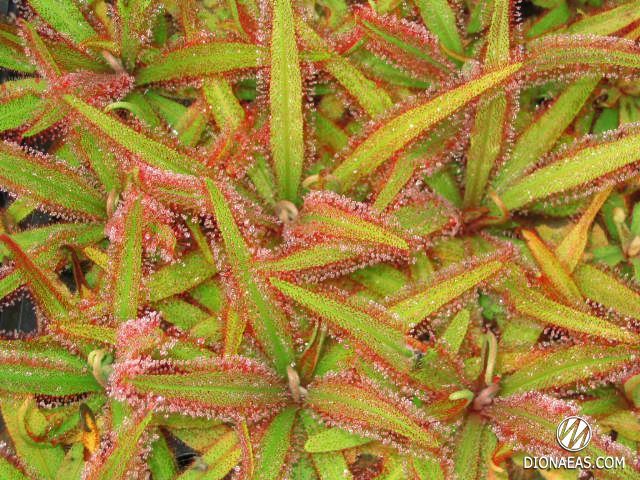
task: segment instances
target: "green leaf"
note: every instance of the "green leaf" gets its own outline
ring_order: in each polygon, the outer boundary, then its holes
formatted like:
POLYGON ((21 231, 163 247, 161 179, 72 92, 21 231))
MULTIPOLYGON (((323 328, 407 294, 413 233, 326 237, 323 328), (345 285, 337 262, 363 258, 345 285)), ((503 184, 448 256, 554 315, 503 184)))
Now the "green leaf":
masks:
POLYGON ((461 37, 458 31, 456 17, 454 12, 447 0, 416 0, 416 4, 420 12, 422 19, 430 31, 437 36, 441 43, 449 50, 458 54, 463 54, 463 47, 461 37))
POLYGON ((585 16, 568 27, 567 33, 576 34, 587 34, 609 36, 625 28, 636 21, 640 20, 640 1, 634 0, 620 5, 614 8, 608 9, 598 13, 585 16))
POLYGON ((81 480, 83 470, 85 465, 84 454, 84 446, 80 443, 74 443, 67 452, 63 461, 57 473, 56 480, 81 480))
POLYGON ((589 385, 597 379, 622 372, 637 359, 638 352, 626 346, 608 347, 593 345, 579 345, 552 349, 538 349, 518 359, 518 368, 501 379, 500 395, 505 396, 537 390, 562 389, 576 384, 584 384, 589 385))
POLYGON ((210 75, 263 66, 264 51, 260 46, 251 44, 234 42, 213 42, 205 44, 192 45, 183 48, 166 52, 158 56, 149 64, 139 69, 136 74, 136 84, 145 85, 149 83, 200 77, 204 75, 210 75))
POLYGON ((426 459, 415 457, 412 460, 412 469, 415 473, 418 479, 419 480, 444 480, 445 478, 443 470, 440 464, 435 459, 426 459))
POLYGON ((526 61, 526 69, 537 74, 547 71, 570 69, 580 66, 623 69, 636 70, 640 67, 640 60, 637 45, 625 39, 612 39, 586 35, 548 35, 532 41, 528 45, 529 55, 526 61))
POLYGON ((302 40, 308 48, 323 51, 329 51, 331 57, 322 63, 322 68, 331 74, 347 91, 353 97, 369 116, 374 117, 383 114, 393 105, 392 101, 386 91, 367 78, 348 60, 342 56, 330 51, 330 48, 320 36, 302 20, 298 19, 296 23, 297 30, 302 40))
POLYGON ((122 424, 117 427, 112 436, 111 443, 103 443, 99 452, 91 457, 83 474, 85 478, 91 478, 97 480, 126 480, 138 461, 139 451, 138 444, 144 431, 152 418, 152 409, 148 407, 140 410, 133 416, 127 418, 122 424))
POLYGON ((462 480, 479 480, 485 478, 488 472, 493 453, 497 446, 497 440, 486 421, 477 414, 469 414, 458 435, 455 448, 454 459, 454 470, 455 478, 462 480))
POLYGON ((589 205, 582 214, 579 220, 562 240, 555 250, 556 258, 566 267, 569 272, 573 272, 583 256, 585 248, 587 244, 592 223, 606 200, 611 193, 612 188, 608 188, 594 195, 589 205))
POLYGON ((564 193, 581 186, 585 187, 602 177, 621 171, 640 161, 640 134, 632 130, 620 134, 617 139, 606 141, 596 144, 588 144, 579 146, 560 156, 547 165, 539 168, 507 187, 501 195, 501 199, 508 210, 515 210, 523 207, 534 201, 547 198, 555 194, 564 193))
POLYGON ((579 288, 586 297, 600 304, 613 309, 623 315, 635 318, 640 318, 640 293, 631 288, 611 274, 589 264, 580 264, 576 269, 574 273, 574 278, 579 288))
MULTIPOLYGON (((237 434, 229 428, 214 430, 212 442, 208 442, 201 457, 187 470, 177 477, 178 480, 224 480, 241 459, 242 452, 237 434)), ((207 431, 209 438, 212 432, 207 431)))
POLYGON ((437 454, 442 443, 436 422, 428 419, 415 407, 407 402, 403 402, 379 386, 367 380, 346 375, 332 375, 316 381, 309 386, 306 403, 330 424, 342 426, 346 429, 379 439, 394 438, 397 444, 437 454))
POLYGON ((561 304, 549 299, 537 291, 527 286, 522 278, 517 278, 515 274, 511 274, 505 283, 505 287, 508 301, 516 312, 525 315, 542 323, 553 325, 586 335, 603 338, 609 341, 615 341, 628 344, 634 344, 640 340, 639 336, 615 324, 601 318, 571 307, 561 304))
POLYGON ((87 21, 74 0, 57 0, 55 3, 48 0, 30 0, 29 4, 43 20, 50 24, 53 28, 61 33, 68 35, 75 42, 79 43, 97 36, 96 33, 87 21))
POLYGON ((314 194, 306 196, 302 214, 298 218, 298 222, 291 228, 299 231, 302 236, 310 235, 315 236, 322 235, 326 237, 361 245, 374 244, 380 249, 386 249, 395 252, 405 251, 409 249, 409 244, 406 233, 383 216, 370 212, 366 206, 362 204, 358 205, 345 203, 341 198, 336 195, 325 193, 314 194))
POLYGON ((158 438, 151 444, 151 452, 148 459, 148 463, 152 476, 152 480, 173 480, 177 474, 177 469, 174 458, 174 454, 169 447, 161 431, 157 432, 158 438))
MULTIPOLYGON (((0 104, 2 107, 0 114, 0 132, 20 127, 32 118, 37 111, 41 108, 43 101, 25 85, 26 88, 20 88, 16 86, 16 94, 4 96, 0 95, 0 104)), ((4 85, 8 83, 24 83, 23 79, 18 81, 6 82, 4 85)), ((40 83, 44 88, 44 81, 40 83)))
POLYGON ((464 340, 471 320, 471 313, 469 309, 463 309, 454 316, 441 337, 448 345, 451 352, 456 353, 458 352, 464 340))
POLYGON ((49 338, 49 342, 13 340, 1 340, 0 359, 0 370, 3 381, 1 387, 2 391, 13 394, 36 394, 60 397, 77 394, 101 391, 101 388, 88 368, 86 361, 53 344, 49 338))
POLYGON ((235 96, 229 82, 223 78, 214 77, 206 80, 203 86, 203 94, 206 101, 211 110, 214 119, 218 127, 222 130, 234 130, 245 120, 245 113, 237 98, 235 96))
POLYGON ((393 117, 381 124, 359 143, 334 170, 333 174, 345 190, 351 187, 361 178, 371 173, 379 166, 412 141, 432 128, 458 110, 471 102, 483 93, 499 85, 503 82, 511 78, 522 69, 522 63, 512 63, 500 69, 485 74, 475 79, 451 89, 433 98, 429 98, 393 117))
POLYGON ((105 201, 100 193, 83 177, 63 164, 56 162, 49 157, 29 154, 15 145, 3 142, 0 146, 0 185, 9 190, 19 194, 23 194, 54 211, 61 210, 72 215, 93 219, 105 218, 105 201))
POLYGON ((269 282, 283 294, 329 323, 330 329, 342 335, 346 335, 352 343, 374 360, 381 361, 400 372, 408 373, 411 365, 412 352, 406 345, 404 333, 394 324, 392 319, 387 317, 377 318, 366 311, 325 295, 320 294, 276 278, 271 278, 269 282))
POLYGON ((149 297, 152 302, 156 302, 177 294, 183 293, 207 280, 217 273, 218 271, 215 265, 211 264, 207 256, 198 251, 184 255, 178 262, 176 262, 159 269, 148 277, 147 283, 147 287, 149 291, 149 297))
POLYGON ((121 188, 120 176, 118 170, 119 165, 115 156, 109 149, 104 146, 98 137, 90 132, 86 131, 81 134, 79 145, 80 154, 84 156, 92 169, 94 171, 107 192, 119 191, 121 188))
POLYGON ((500 153, 505 131, 507 108, 507 98, 505 94, 498 94, 494 98, 481 100, 477 109, 474 127, 472 131, 470 145, 467 155, 467 166, 465 176, 465 189, 463 205, 467 208, 479 205, 484 195, 489 176, 500 153))
POLYGON ((490 257, 485 259, 477 259, 471 266, 468 261, 463 265, 459 265, 442 274, 436 279, 431 279, 427 285, 415 287, 411 291, 401 294, 397 299, 390 301, 390 312, 398 316, 405 327, 409 328, 467 292, 475 288, 495 275, 504 268, 504 261, 490 257))
POLYGON ((334 428, 324 429, 312 435, 310 435, 305 443, 304 447, 307 452, 314 453, 333 452, 353 448, 371 442, 371 440, 336 427, 334 428))
POLYGON ((534 122, 530 124, 518 138, 504 164, 500 169, 494 183, 494 187, 499 191, 518 178, 544 155, 549 152, 565 130, 574 120, 598 84, 600 80, 587 78, 576 81, 567 87, 547 110, 534 122))
POLYGON ((134 130, 115 118, 102 112, 94 107, 71 95, 64 95, 62 99, 87 121, 118 145, 133 153, 152 166, 180 173, 195 173, 201 171, 203 167, 201 164, 161 143, 134 130))
POLYGON ((287 367, 294 363, 294 358, 292 342, 286 328, 286 317, 270 296, 263 286, 258 284, 251 270, 251 253, 237 225, 230 207, 230 203, 226 198, 221 187, 212 180, 206 178, 205 182, 211 207, 222 236, 228 259, 236 279, 240 284, 243 292, 242 299, 238 308, 251 324, 258 340, 263 348, 274 362, 277 371, 283 376, 286 372, 287 367))
POLYGON ((11 456, 6 452, 2 452, 0 455, 0 478, 11 480, 31 480, 31 477, 27 475, 16 459, 11 456))
POLYGON ((287 250, 281 255, 271 257, 260 262, 257 266, 258 270, 264 272, 298 272, 326 267, 337 268, 339 263, 354 259, 361 255, 362 251, 357 245, 347 246, 333 242, 316 245, 312 245, 301 248, 293 248, 287 250))
POLYGON ((281 411, 270 423, 261 441, 259 454, 254 477, 257 480, 277 480, 281 478, 286 467, 286 461, 292 442, 292 432, 297 413, 297 407, 291 406, 281 411))
MULTIPOLYGON (((65 245, 80 247, 98 242, 104 238, 104 225, 100 223, 57 223, 49 225, 25 230, 10 235, 12 240, 24 251, 36 250, 47 258, 51 256, 57 258, 58 250, 65 245)), ((0 242, 0 258, 11 257, 12 250, 0 242)))
POLYGON ((568 272, 556 257, 549 247, 542 241, 534 231, 523 229, 522 235, 537 264, 545 278, 551 285, 557 294, 568 303, 579 305, 583 303, 583 299, 581 293, 568 272))
POLYGON ((567 2, 563 1, 550 10, 531 26, 526 33, 527 38, 536 37, 543 34, 558 28, 567 23, 567 22, 571 17, 571 10, 567 2))
POLYGON ((270 69, 269 96, 271 120, 270 131, 270 143, 278 191, 280 198, 296 202, 304 158, 304 150, 302 100, 302 83, 295 32, 295 25, 292 6, 289 0, 274 0, 270 50, 270 69))
POLYGON ((199 358, 187 361, 154 360, 132 361, 137 365, 134 369, 128 362, 114 364, 114 370, 109 380, 117 388, 118 396, 134 404, 144 404, 148 395, 162 399, 155 410, 187 414, 191 416, 213 416, 223 419, 259 419, 283 405, 286 398, 284 387, 277 376, 260 364, 245 358, 234 356, 228 358, 199 358))
POLYGON ((3 29, 0 25, 0 67, 18 72, 27 73, 34 73, 36 69, 24 52, 22 48, 22 41, 20 37, 3 29))
POLYGON ((111 306, 114 317, 121 322, 137 318, 137 313, 140 302, 140 294, 142 278, 143 228, 142 196, 132 191, 125 194, 125 198, 121 202, 118 210, 115 215, 117 219, 117 231, 111 240, 109 254, 111 267, 109 271, 110 281, 109 291, 113 293, 111 306))

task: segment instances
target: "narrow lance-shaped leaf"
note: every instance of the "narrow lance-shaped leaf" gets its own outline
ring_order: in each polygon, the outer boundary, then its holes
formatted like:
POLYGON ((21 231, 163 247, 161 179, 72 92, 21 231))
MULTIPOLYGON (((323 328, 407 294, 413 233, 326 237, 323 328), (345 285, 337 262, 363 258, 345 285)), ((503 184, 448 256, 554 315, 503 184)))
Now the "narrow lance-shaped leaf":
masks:
POLYGON ((390 218, 373 211, 366 204, 345 201, 344 198, 330 192, 312 192, 305 197, 304 207, 298 221, 287 229, 286 235, 295 238, 308 240, 322 238, 330 239, 363 245, 376 244, 377 254, 387 252, 391 255, 401 255, 409 250, 409 238, 390 218))
POLYGON ((205 359, 201 358, 191 361, 147 360, 134 360, 116 364, 111 379, 116 397, 133 405, 144 404, 149 395, 158 400, 158 410, 184 414, 192 416, 213 416, 223 419, 244 419, 251 420, 261 418, 282 406, 286 399, 286 393, 280 379, 262 365, 245 358, 234 356, 225 358, 205 359))
POLYGON ((142 277, 143 215, 142 198, 133 191, 128 191, 111 221, 110 238, 111 236, 110 252, 111 264, 109 272, 110 280, 110 292, 112 292, 112 311, 116 320, 125 321, 137 317, 137 312, 140 301, 140 293, 142 277))
POLYGON ((212 78, 207 80, 203 86, 203 93, 206 101, 211 110, 214 119, 216 123, 221 130, 233 130, 239 126, 245 117, 244 111, 237 98, 236 98, 229 82, 223 78, 212 78))
POLYGON ((31 480, 31 477, 27 475, 25 470, 18 460, 3 450, 0 454, 0 475, 4 478, 15 480, 31 480))
POLYGON ((617 312, 623 315, 638 319, 640 319, 640 295, 637 291, 616 278, 612 273, 608 273, 595 266, 587 264, 579 264, 574 272, 574 278, 578 287, 587 298, 607 307, 612 308, 617 312))
POLYGON ((504 268, 504 260, 491 256, 484 259, 478 259, 471 265, 467 264, 450 267, 449 271, 441 272, 438 279, 432 280, 422 287, 417 287, 411 291, 400 295, 400 297, 390 302, 390 312, 398 316, 404 327, 410 328, 441 308, 491 278, 504 268))
MULTIPOLYGON (((392 106, 392 101, 386 91, 367 78, 348 60, 340 55, 330 52, 331 57, 322 63, 322 67, 334 77, 360 105, 368 115, 374 117, 380 115, 392 106)), ((322 38, 301 19, 297 19, 296 27, 302 40, 309 48, 322 51, 330 51, 330 47, 324 42, 322 38)))
POLYGON ((137 132, 115 118, 102 112, 94 107, 71 95, 66 95, 62 98, 80 115, 115 143, 138 156, 150 165, 160 168, 180 173, 195 173, 202 170, 203 166, 169 147, 142 134, 137 132))
POLYGON ((286 462, 292 442, 293 429, 297 414, 297 407, 293 406, 289 406, 276 415, 267 428, 265 433, 260 442, 258 461, 256 465, 255 474, 253 478, 257 480, 277 480, 283 477, 284 472, 287 467, 286 462))
POLYGON ((535 390, 550 390, 564 388, 578 384, 591 384, 594 380, 601 379, 607 380, 616 374, 624 374, 625 370, 635 362, 640 352, 627 346, 606 347, 594 345, 578 345, 576 346, 556 348, 550 351, 539 349, 528 354, 519 360, 517 369, 504 377, 500 383, 500 395, 505 396, 535 390))
POLYGON ((233 470, 240 460, 242 454, 239 441, 238 436, 232 429, 228 428, 215 433, 215 440, 204 447, 204 452, 198 461, 183 473, 177 477, 180 480, 200 480, 204 478, 208 480, 222 480, 233 470), (205 472, 201 469, 203 464, 207 467, 205 472))
POLYGON ((356 245, 346 245, 336 242, 328 242, 315 245, 294 247, 285 250, 280 254, 273 255, 268 258, 262 259, 256 267, 259 271, 267 273, 280 273, 291 274, 311 271, 312 273, 325 270, 338 270, 342 264, 346 268, 353 264, 353 260, 363 256, 366 252, 362 246, 356 245))
POLYGON ((412 352, 406 345, 404 333, 392 323, 392 318, 376 318, 367 312, 325 295, 311 291, 288 282, 271 277, 271 284, 288 297, 329 323, 329 329, 340 335, 347 336, 351 342, 369 356, 373 360, 382 361, 397 371, 407 374, 411 367, 412 352))
POLYGON ((100 142, 98 138, 89 131, 82 133, 77 145, 78 153, 85 158, 87 162, 100 180, 107 192, 119 191, 121 187, 117 161, 114 154, 100 142))
POLYGON ((20 37, 14 33, 13 29, 7 28, 7 25, 0 25, 0 66, 14 71, 25 73, 34 73, 36 69, 22 48, 22 41, 20 37))
POLYGON ((569 272, 573 272, 583 256, 584 250, 587 244, 590 228, 597 214, 612 191, 613 187, 611 187, 595 194, 588 206, 582 214, 579 220, 562 240, 555 250, 556 258, 566 267, 569 272))
POLYGON ((576 34, 580 34, 584 33, 604 36, 611 35, 624 29, 629 25, 640 20, 640 2, 636 0, 628 2, 614 8, 608 9, 596 14, 588 15, 572 24, 567 29, 567 33, 576 34))
POLYGON ((72 0, 60 0, 53 4, 46 0, 30 0, 29 4, 38 14, 42 18, 56 30, 67 35, 75 41, 79 43, 96 36, 96 33, 87 21, 79 8, 77 3, 72 0))
POLYGON ((497 440, 486 421, 477 414, 473 413, 467 416, 466 420, 457 436, 454 457, 454 468, 455 478, 462 480, 478 480, 486 478, 492 458, 493 452, 497 446, 497 440))
POLYGON ((462 40, 458 31, 456 18, 453 10, 447 0, 415 0, 423 20, 426 25, 433 34, 437 36, 441 43, 449 50, 454 53, 462 55, 463 51, 462 40))
POLYGON ((297 199, 298 191, 304 158, 304 152, 302 100, 302 83, 296 39, 293 9, 290 0, 273 0, 272 5, 273 11, 270 52, 270 65, 269 96, 271 120, 270 129, 270 143, 279 194, 282 199, 293 201, 297 199))
POLYGON ((356 447, 370 442, 371 440, 356 434, 351 433, 335 426, 335 428, 323 429, 309 436, 304 447, 307 452, 316 453, 322 453, 343 450, 356 447))
MULTIPOLYGON (((10 235, 16 244, 24 251, 34 250, 38 252, 37 255, 42 255, 48 259, 52 257, 56 258, 60 248, 66 245, 71 245, 80 247, 98 242, 104 238, 104 225, 100 223, 55 223, 53 224, 29 229, 14 233, 10 235)), ((0 258, 11 257, 11 250, 5 245, 0 243, 0 258)))
POLYGON ((293 347, 288 333, 285 328, 286 319, 281 311, 269 297, 269 293, 265 291, 265 287, 257 284, 251 269, 251 253, 236 223, 228 202, 222 190, 213 180, 207 179, 205 182, 211 205, 218 227, 221 232, 226 251, 236 280, 241 287, 243 301, 240 306, 249 320, 259 342, 274 362, 277 371, 283 376, 286 372, 287 367, 294 363, 293 347))
POLYGON ((3 380, 1 390, 6 393, 13 394, 30 394, 47 395, 60 397, 77 394, 100 391, 101 388, 90 371, 85 360, 53 344, 49 345, 43 342, 14 340, 4 340, 0 345, 0 369, 3 380))
POLYGON ((152 418, 153 410, 149 407, 140 410, 136 415, 127 418, 110 436, 109 441, 105 441, 89 460, 84 473, 84 478, 89 478, 97 480, 125 480, 135 473, 141 474, 145 467, 140 455, 138 445, 145 430, 152 418))
POLYGON ((0 115, 0 132, 17 128, 24 124, 33 117, 42 105, 42 101, 39 97, 37 93, 43 90, 45 86, 45 82, 41 81, 37 82, 31 79, 25 80, 17 80, 6 82, 1 85, 5 88, 0 89, 0 102, 2 112, 0 115))
MULTIPOLYGON (((474 128, 472 133, 470 146, 467 156, 467 165, 465 191, 463 204, 466 208, 477 206, 482 199, 489 175, 500 152, 506 132, 508 103, 506 92, 497 92, 494 97, 482 97, 477 109, 474 128)), ((486 68, 492 68, 501 67, 508 63, 510 47, 510 10, 511 2, 507 0, 498 0, 493 3, 493 11, 484 60, 486 68)))
POLYGON ((260 46, 246 43, 230 42, 212 42, 205 44, 199 44, 188 46, 161 54, 149 64, 139 69, 136 75, 136 81, 138 85, 145 85, 150 83, 211 75, 249 68, 254 68, 262 66, 265 53, 260 46))
POLYGON ((153 11, 154 6, 152 0, 118 0, 116 4, 120 19, 120 35, 121 55, 125 66, 129 69, 133 68, 136 62, 136 58, 144 40, 145 33, 149 28, 151 22, 154 18, 153 11))
POLYGON ((151 452, 147 461, 148 466, 154 480, 173 480, 177 475, 177 467, 173 452, 169 447, 167 441, 162 432, 158 430, 156 434, 158 438, 154 440, 151 446, 151 452))
MULTIPOLYGON (((332 479, 339 480, 352 480, 353 476, 342 452, 330 450, 311 453, 311 460, 319 476, 320 480, 328 480, 332 479)), ((302 409, 299 414, 300 418, 308 436, 312 436, 320 434, 324 431, 339 431, 343 432, 345 438, 349 436, 359 438, 364 444, 370 441, 336 428, 332 429, 326 429, 315 420, 308 409, 302 409)), ((305 450, 310 451, 306 448, 308 441, 305 445, 305 450)), ((340 450, 339 447, 334 450, 340 450)))
POLYGON ((501 201, 508 210, 517 210, 535 201, 547 198, 553 195, 570 191, 581 186, 586 187, 592 184, 596 180, 609 175, 625 171, 625 167, 629 167, 640 160, 640 134, 634 129, 628 131, 624 131, 615 139, 596 144, 586 144, 573 149, 557 158, 547 165, 535 170, 514 183, 501 194, 501 201))
POLYGON ((80 175, 63 164, 45 156, 27 153, 18 147, 8 143, 2 143, 0 147, 0 184, 5 188, 16 193, 25 195, 53 211, 61 210, 72 215, 97 219, 105 217, 105 199, 80 175))
POLYGON ((57 79, 62 73, 59 66, 54 59, 49 49, 35 27, 30 23, 26 21, 22 21, 20 25, 26 45, 25 45, 35 62, 37 66, 39 74, 48 79, 53 80, 57 79))
POLYGON ((149 291, 149 297, 152 302, 156 302, 175 295, 180 294, 200 284, 210 278, 218 272, 216 266, 212 264, 207 256, 199 251, 196 251, 183 256, 181 260, 159 269, 147 278, 147 287, 149 291))
POLYGON ((573 121, 599 83, 599 79, 586 78, 578 80, 567 87, 548 109, 538 118, 526 128, 516 141, 510 153, 501 167, 494 182, 494 188, 501 190, 516 179, 520 177, 525 170, 536 163, 542 156, 548 153, 562 134, 573 121))
POLYGON ((306 402, 310 408, 317 412, 328 424, 342 427, 350 431, 382 440, 390 440, 403 448, 421 450, 437 454, 442 444, 440 426, 434 421, 427 418, 409 401, 403 400, 368 380, 348 374, 341 375, 329 375, 312 383, 309 387, 306 402))
POLYGON ((604 319, 551 300, 537 291, 529 287, 521 277, 522 272, 512 271, 504 283, 504 290, 507 300, 515 311, 546 324, 553 325, 586 335, 603 338, 612 341, 616 341, 629 344, 637 343, 640 339, 638 335, 604 319))
MULTIPOLYGON (((399 19, 391 15, 379 15, 371 6, 355 5, 351 7, 358 22, 364 29, 370 41, 374 43, 374 49, 382 51, 406 70, 413 71, 420 76, 444 78, 445 73, 453 69, 453 65, 447 62, 440 52, 442 48, 435 35, 430 35, 426 31, 409 28, 399 19)), ((357 57, 362 61, 366 58, 382 59, 371 54, 357 57)), ((416 86, 420 85, 425 88, 424 82, 418 80, 416 86)), ((381 65, 390 65, 385 62, 380 62, 381 65)))
MULTIPOLYGON (((401 155, 395 162, 389 174, 384 181, 372 207, 377 210, 382 211, 395 201, 405 186, 419 173, 421 168, 429 169, 435 167, 446 158, 448 150, 458 139, 462 132, 463 125, 458 117, 454 117, 452 121, 438 127, 421 142, 401 155)), ((435 221, 441 215, 425 215, 435 221)), ((424 206, 419 206, 418 210, 425 210, 424 206)), ((409 209, 413 206, 409 204, 409 209)))
POLYGON ((522 235, 535 259, 545 279, 551 284, 553 288, 566 302, 576 304, 581 304, 583 300, 580 291, 567 271, 551 250, 538 236, 533 230, 522 230, 522 235))
POLYGON ((636 71, 640 66, 639 49, 633 41, 622 39, 614 39, 589 35, 559 35, 555 36, 545 36, 528 44, 530 54, 527 58, 525 69, 533 73, 541 73, 546 71, 567 69, 582 65, 596 67, 607 70, 614 70, 618 69, 636 71))
POLYGON ((470 103, 480 95, 511 78, 522 69, 522 64, 516 62, 486 74, 452 89, 440 95, 422 102, 416 106, 405 111, 381 124, 359 143, 346 157, 333 173, 344 189, 350 188, 362 177, 371 173, 380 165, 390 158, 398 151, 456 111, 470 103))

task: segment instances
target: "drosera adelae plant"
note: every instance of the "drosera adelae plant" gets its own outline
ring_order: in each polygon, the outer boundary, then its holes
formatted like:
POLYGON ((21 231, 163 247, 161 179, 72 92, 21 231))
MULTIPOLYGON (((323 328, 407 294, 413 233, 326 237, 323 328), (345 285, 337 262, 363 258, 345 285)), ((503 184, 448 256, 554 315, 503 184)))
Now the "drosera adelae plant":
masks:
POLYGON ((11 331, 0 318, 0 406, 3 420, 0 479, 22 479, 401 479, 640 478, 640 288, 639 130, 640 1, 536 1, 521 5, 510 0, 316 1, 28 0, 0 24, 0 66, 6 74, 0 88, 0 185, 12 198, 2 213, 0 298, 7 309, 18 299, 30 299, 38 317, 35 331, 11 331), (624 458, 626 467, 606 470, 525 470, 524 455, 624 458), (571 454, 556 443, 556 426, 567 416, 582 416, 592 425, 593 436, 586 450, 571 454), (50 224, 29 226, 31 212, 47 212, 50 224))

